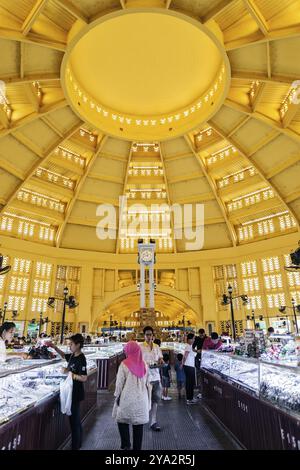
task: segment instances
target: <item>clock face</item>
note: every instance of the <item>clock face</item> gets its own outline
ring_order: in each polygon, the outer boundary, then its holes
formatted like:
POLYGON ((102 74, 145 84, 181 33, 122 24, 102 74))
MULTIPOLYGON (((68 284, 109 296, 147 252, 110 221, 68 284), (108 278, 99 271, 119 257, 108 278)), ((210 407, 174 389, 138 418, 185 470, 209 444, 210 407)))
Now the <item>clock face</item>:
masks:
POLYGON ((153 254, 152 256, 152 251, 150 250, 144 250, 143 252, 142 250, 141 257, 142 261, 146 262, 150 262, 152 260, 153 254))

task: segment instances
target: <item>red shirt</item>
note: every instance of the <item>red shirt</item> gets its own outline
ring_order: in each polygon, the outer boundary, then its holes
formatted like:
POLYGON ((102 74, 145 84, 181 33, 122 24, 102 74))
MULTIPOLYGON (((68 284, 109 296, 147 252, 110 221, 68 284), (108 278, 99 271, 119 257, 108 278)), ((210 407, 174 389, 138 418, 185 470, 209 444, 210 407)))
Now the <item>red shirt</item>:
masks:
POLYGON ((204 342, 203 345, 203 350, 215 350, 219 349, 222 345, 222 344, 221 340, 217 340, 219 341, 215 344, 210 337, 206 337, 204 342))

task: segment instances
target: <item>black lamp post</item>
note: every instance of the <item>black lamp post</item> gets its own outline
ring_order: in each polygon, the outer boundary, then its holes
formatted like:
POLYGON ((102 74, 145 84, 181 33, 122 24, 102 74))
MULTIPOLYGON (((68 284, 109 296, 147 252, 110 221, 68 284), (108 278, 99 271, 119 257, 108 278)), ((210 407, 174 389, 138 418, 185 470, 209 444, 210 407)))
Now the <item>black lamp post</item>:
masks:
POLYGON ((289 309, 293 310, 294 321, 295 325, 295 329, 298 335, 299 331, 297 320, 297 312, 300 313, 300 305, 296 305, 296 302, 294 298, 291 299, 292 306, 281 306, 278 310, 282 313, 283 313, 287 310, 285 309, 289 309))
POLYGON ((69 296, 69 290, 67 286, 66 286, 63 291, 63 298, 61 298, 49 297, 47 305, 51 308, 54 308, 55 302, 55 300, 63 300, 63 309, 62 318, 61 337, 60 341, 62 345, 63 344, 64 334, 65 325, 66 307, 68 305, 69 309, 73 309, 77 307, 79 305, 76 301, 74 296, 69 296))
POLYGON ((235 321, 234 313, 233 300, 237 298, 241 298, 243 302, 244 306, 245 305, 249 302, 248 296, 243 294, 239 295, 233 296, 233 288, 229 283, 228 288, 228 295, 224 294, 223 293, 223 298, 222 305, 230 305, 231 320, 232 332, 234 341, 236 340, 236 336, 235 321))
POLYGON ((10 265, 4 266, 3 267, 3 262, 4 258, 2 254, 0 254, 0 275, 4 275, 8 273, 10 271, 11 267, 10 265))
POLYGON ((6 313, 8 305, 6 301, 3 306, 3 311, 1 308, 1 311, 2 325, 5 321, 6 313))
POLYGON ((48 317, 44 318, 43 317, 43 311, 40 312, 39 325, 39 337, 41 334, 41 330, 43 325, 49 322, 49 318, 48 317))

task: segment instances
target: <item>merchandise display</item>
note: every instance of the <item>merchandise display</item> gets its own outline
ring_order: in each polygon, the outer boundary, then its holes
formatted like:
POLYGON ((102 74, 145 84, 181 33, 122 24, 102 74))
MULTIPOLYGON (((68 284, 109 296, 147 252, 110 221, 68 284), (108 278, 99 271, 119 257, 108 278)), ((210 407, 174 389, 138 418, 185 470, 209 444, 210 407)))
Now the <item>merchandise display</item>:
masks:
POLYGON ((281 408, 286 408, 294 411, 300 416, 300 367, 291 367, 283 365, 262 363, 261 362, 260 367, 261 380, 260 378, 260 396, 279 406, 281 408))
MULTIPOLYGON (((27 361, 32 363, 27 365, 28 369, 26 371, 22 371, 20 360, 10 364, 10 374, 0 378, 0 425, 31 406, 35 406, 41 401, 59 391, 60 383, 66 378, 66 374, 62 374, 62 367, 67 366, 64 360, 55 361, 49 365, 49 361, 41 361, 36 360, 32 361, 27 361), (36 363, 33 366, 32 362, 36 363)), ((89 374, 96 367, 96 363, 88 358, 87 363, 87 370, 89 374)))
POLYGON ((201 368, 214 374, 218 374, 223 379, 251 394, 275 404, 286 410, 297 412, 300 416, 300 367, 268 363, 263 360, 237 356, 229 354, 227 355, 216 352, 208 351, 203 351, 202 354, 201 368))

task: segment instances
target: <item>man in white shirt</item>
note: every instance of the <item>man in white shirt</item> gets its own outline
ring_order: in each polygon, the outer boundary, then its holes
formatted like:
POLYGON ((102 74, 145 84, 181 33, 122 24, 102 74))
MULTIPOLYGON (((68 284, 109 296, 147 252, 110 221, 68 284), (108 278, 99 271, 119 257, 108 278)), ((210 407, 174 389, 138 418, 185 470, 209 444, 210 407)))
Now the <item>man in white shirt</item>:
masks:
POLYGON ((192 332, 187 335, 187 342, 184 354, 183 360, 183 364, 186 380, 186 392, 187 404, 189 405, 197 403, 197 400, 194 399, 195 375, 195 359, 196 353, 193 351, 194 335, 192 332))
POLYGON ((151 402, 152 400, 151 413, 151 426, 150 426, 153 431, 160 431, 160 428, 157 423, 157 409, 159 401, 161 398, 161 388, 159 367, 163 362, 163 356, 161 350, 157 344, 153 343, 154 336, 153 332, 153 328, 150 326, 146 326, 143 331, 145 337, 145 341, 141 344, 141 348, 143 353, 143 358, 149 368, 149 380, 152 387, 152 395, 151 402))

